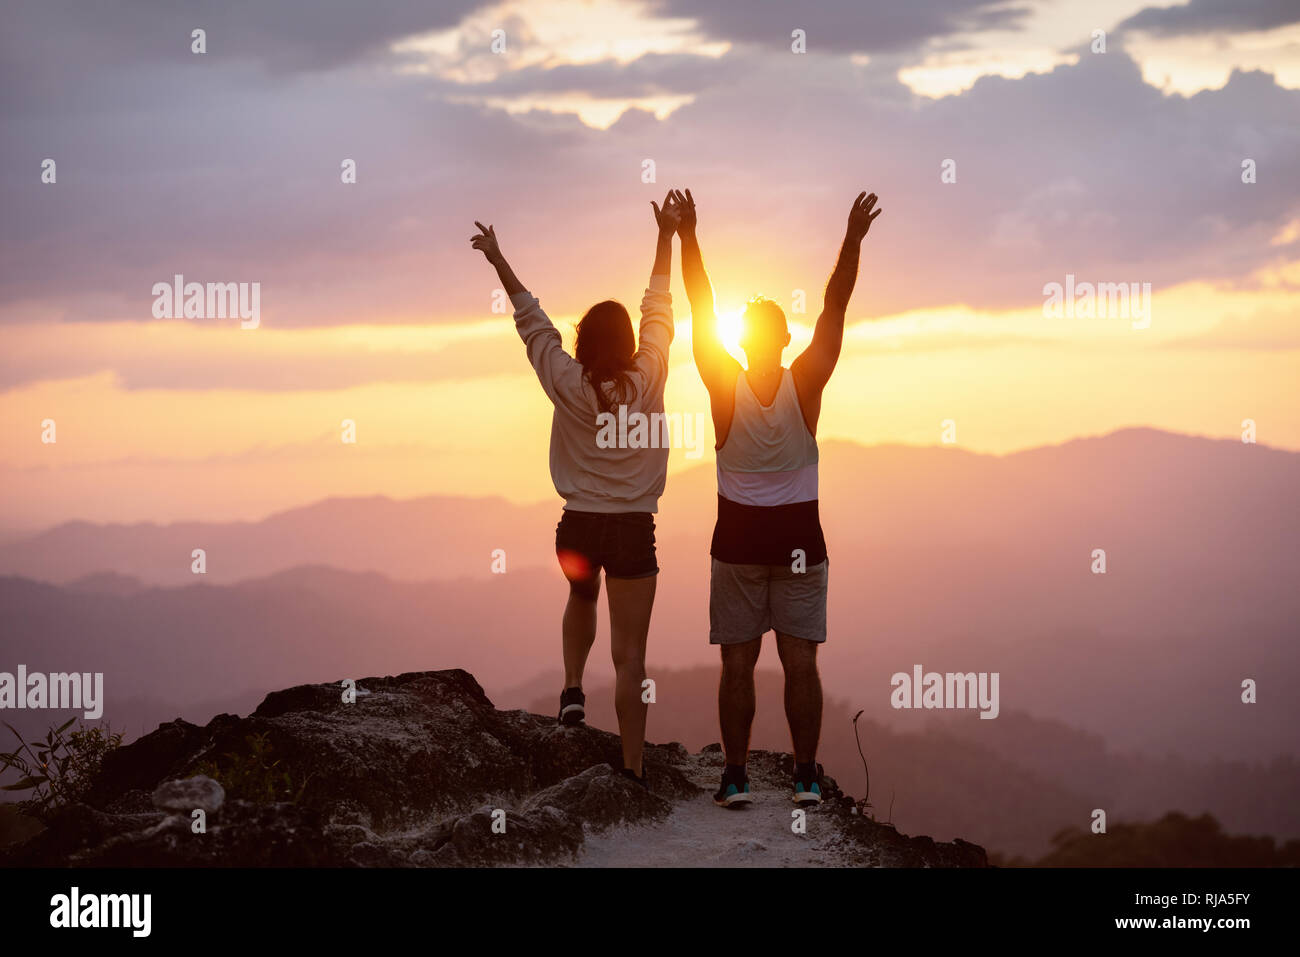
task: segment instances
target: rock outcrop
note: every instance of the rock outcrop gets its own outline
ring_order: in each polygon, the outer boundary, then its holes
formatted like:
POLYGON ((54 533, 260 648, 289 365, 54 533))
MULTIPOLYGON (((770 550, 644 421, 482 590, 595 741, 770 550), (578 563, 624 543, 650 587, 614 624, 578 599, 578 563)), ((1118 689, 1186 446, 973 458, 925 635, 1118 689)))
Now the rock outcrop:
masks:
MULTIPOLYGON (((178 719, 109 754, 84 801, 49 814, 41 833, 0 851, 3 866, 465 866, 582 863, 584 843, 595 833, 608 845, 620 828, 653 829, 685 807, 709 801, 707 787, 719 774, 723 758, 715 745, 693 756, 679 744, 648 745, 645 760, 650 792, 622 776, 618 736, 588 727, 560 728, 553 719, 521 711, 497 711, 470 673, 453 669, 360 680, 354 702, 346 704, 342 685, 304 685, 273 693, 249 716, 219 715, 203 728, 178 719)), ((809 812, 823 833, 834 829, 836 853, 828 864, 901 866, 987 866, 984 850, 972 844, 907 837, 857 814, 852 802, 827 778, 827 803, 809 812)), ((750 757, 753 786, 783 793, 790 775, 790 756, 759 751, 750 757)), ((706 859, 745 861, 746 847, 707 849, 706 859)))

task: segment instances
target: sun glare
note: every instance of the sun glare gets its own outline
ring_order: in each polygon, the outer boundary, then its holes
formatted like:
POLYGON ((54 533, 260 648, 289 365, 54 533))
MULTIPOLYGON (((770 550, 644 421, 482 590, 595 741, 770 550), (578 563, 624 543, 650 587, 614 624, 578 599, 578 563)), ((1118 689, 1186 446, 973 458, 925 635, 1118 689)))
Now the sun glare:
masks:
POLYGON ((717 312, 717 331, 718 337, 726 349, 734 355, 740 353, 740 341, 743 324, 743 309, 738 309, 717 312))

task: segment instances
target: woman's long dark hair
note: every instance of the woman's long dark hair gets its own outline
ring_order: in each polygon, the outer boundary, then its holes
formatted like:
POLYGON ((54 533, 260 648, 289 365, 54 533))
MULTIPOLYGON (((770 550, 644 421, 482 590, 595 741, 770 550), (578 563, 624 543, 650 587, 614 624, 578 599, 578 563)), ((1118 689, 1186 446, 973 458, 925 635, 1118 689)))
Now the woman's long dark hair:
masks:
POLYGON ((635 344, 631 320, 624 306, 615 301, 609 300, 594 304, 578 323, 574 357, 583 368, 583 375, 595 394, 598 407, 604 412, 612 412, 615 404, 627 404, 635 392, 629 373, 634 367, 635 344), (605 382, 614 382, 613 400, 606 393, 604 387, 605 382))

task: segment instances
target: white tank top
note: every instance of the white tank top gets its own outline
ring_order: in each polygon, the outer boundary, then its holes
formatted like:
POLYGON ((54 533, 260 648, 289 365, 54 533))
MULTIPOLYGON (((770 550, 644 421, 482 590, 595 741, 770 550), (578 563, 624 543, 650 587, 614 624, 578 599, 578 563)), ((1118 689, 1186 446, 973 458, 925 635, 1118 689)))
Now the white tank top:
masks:
POLYGON ((719 494, 734 503, 758 506, 776 506, 818 500, 818 450, 816 441, 806 425, 790 370, 783 367, 779 386, 770 406, 760 404, 743 370, 737 375, 733 419, 724 444, 717 452, 717 477, 719 494))

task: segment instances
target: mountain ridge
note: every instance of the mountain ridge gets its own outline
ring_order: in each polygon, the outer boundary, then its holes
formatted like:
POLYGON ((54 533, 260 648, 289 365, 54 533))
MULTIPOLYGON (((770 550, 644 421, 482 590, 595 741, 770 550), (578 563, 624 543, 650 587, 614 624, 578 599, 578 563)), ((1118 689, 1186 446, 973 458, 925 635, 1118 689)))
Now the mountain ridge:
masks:
MULTIPOLYGON (((109 754, 81 800, 46 815, 44 830, 0 851, 0 866, 255 866, 448 867, 536 864, 632 864, 640 858, 609 860, 610 847, 631 842, 642 850, 646 829, 673 827, 678 866, 718 864, 844 866, 988 866, 984 849, 966 842, 937 843, 927 837, 907 837, 858 813, 855 803, 828 777, 825 804, 805 811, 803 832, 790 826, 789 802, 734 813, 713 807, 704 780, 721 772, 722 756, 716 748, 692 756, 679 744, 649 745, 645 757, 649 792, 622 776, 618 736, 588 727, 564 728, 542 715, 497 711, 470 673, 452 670, 360 679, 354 701, 345 700, 341 683, 296 686, 269 694, 248 718, 220 714, 203 728, 179 720, 109 754), (599 838, 604 858, 584 861, 585 844, 599 838), (191 827, 195 809, 203 809, 206 829, 197 835, 191 827), (761 829, 768 843, 736 836, 761 829)), ((792 768, 790 756, 756 751, 750 770, 756 788, 785 791, 792 768)))
MULTIPOLYGON (((318 543, 323 525, 372 530, 389 522, 398 531, 431 511, 437 522, 482 533, 472 537, 498 541, 496 546, 523 556, 527 564, 545 565, 551 558, 547 549, 517 535, 518 525, 553 524, 562 503, 556 498, 519 504, 503 496, 426 495, 406 498, 377 494, 360 496, 332 496, 268 513, 260 518, 234 521, 100 522, 73 519, 0 544, 0 572, 63 583, 102 572, 128 574, 155 583, 176 583, 189 573, 190 551, 216 539, 217 543, 247 535, 286 531, 318 543), (134 558, 121 546, 116 553, 93 546, 93 538, 119 540, 155 538, 157 549, 171 551, 164 565, 157 555, 149 562, 134 558)), ((834 486, 836 459, 872 458, 890 460, 899 455, 920 462, 980 469, 1046 461, 1101 451, 1109 454, 1177 450, 1211 451, 1242 447, 1238 441, 1189 435, 1144 427, 1130 427, 1095 436, 1080 436, 1057 443, 1002 453, 977 452, 954 446, 889 443, 866 445, 842 439, 823 440, 823 481, 834 486)), ((238 559, 245 564, 234 573, 214 560, 208 572, 212 580, 230 581, 263 576, 271 570, 316 562, 359 571, 373 570, 406 580, 453 575, 457 567, 431 561, 414 561, 409 548, 397 556, 369 555, 370 566, 334 546, 330 562, 305 551, 271 562, 258 561, 258 548, 250 547, 238 559)), ((677 485, 698 493, 712 482, 712 463, 702 463, 669 475, 664 504, 681 505, 677 485)), ((1300 453, 1260 444, 1249 446, 1252 454, 1291 464, 1300 463, 1300 453)), ((714 501, 711 485, 703 496, 706 514, 714 501)), ((476 576, 489 574, 487 561, 474 566, 476 576)), ((660 521, 672 521, 663 508, 660 521)))

